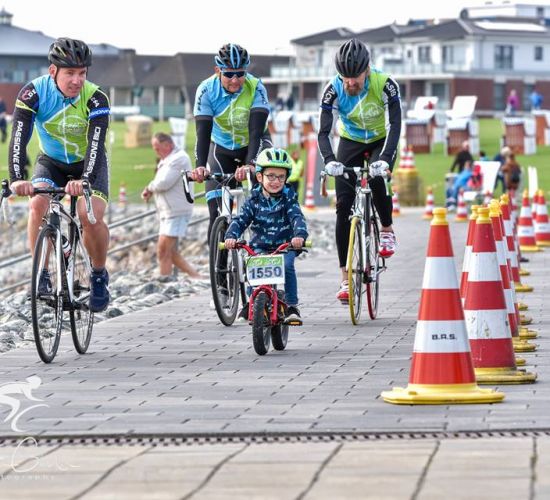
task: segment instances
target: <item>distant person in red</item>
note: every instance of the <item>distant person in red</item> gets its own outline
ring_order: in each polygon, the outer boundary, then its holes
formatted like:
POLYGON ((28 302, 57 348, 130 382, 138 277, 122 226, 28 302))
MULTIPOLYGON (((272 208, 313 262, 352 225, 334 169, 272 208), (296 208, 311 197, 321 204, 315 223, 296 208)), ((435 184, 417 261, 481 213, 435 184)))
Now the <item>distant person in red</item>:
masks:
POLYGON ((425 109, 431 110, 434 109, 434 105, 432 101, 428 101, 428 102, 425 107, 425 109))
POLYGON ((468 190, 473 190, 477 191, 482 189, 483 180, 483 176, 481 170, 481 166, 476 162, 472 170, 472 174, 470 178, 467 183, 468 190))

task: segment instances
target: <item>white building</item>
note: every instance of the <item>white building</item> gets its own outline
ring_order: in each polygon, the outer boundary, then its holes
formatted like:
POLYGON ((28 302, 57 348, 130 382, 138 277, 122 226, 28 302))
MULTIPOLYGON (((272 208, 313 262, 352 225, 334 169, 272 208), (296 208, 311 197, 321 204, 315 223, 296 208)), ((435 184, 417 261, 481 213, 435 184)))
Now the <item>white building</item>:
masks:
POLYGON ((455 95, 474 94, 478 96, 477 109, 479 113, 491 114, 495 110, 504 110, 508 94, 514 88, 520 96, 522 109, 530 109, 529 96, 534 87, 542 94, 546 105, 550 105, 550 7, 533 4, 513 4, 505 2, 464 9, 456 19, 438 20, 412 20, 406 25, 391 24, 357 33, 341 28, 293 40, 296 53, 295 65, 288 67, 273 67, 269 78, 264 77, 265 83, 278 84, 281 94, 291 91, 305 109, 317 109, 322 88, 335 72, 333 61, 334 53, 344 40, 354 37, 363 40, 371 48, 373 65, 391 74, 400 83, 403 100, 411 106, 417 96, 432 95, 439 97, 438 107, 449 107, 455 95))

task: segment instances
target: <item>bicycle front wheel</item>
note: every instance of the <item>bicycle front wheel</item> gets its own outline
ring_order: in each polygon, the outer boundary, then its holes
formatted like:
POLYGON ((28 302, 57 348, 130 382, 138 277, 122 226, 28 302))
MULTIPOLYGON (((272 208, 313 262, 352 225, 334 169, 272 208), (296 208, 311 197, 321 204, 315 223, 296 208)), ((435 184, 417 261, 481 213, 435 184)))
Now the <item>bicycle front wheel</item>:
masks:
POLYGON ((379 254, 379 249, 380 241, 378 225, 374 216, 371 216, 369 224, 369 232, 367 241, 368 247, 367 251, 366 282, 367 302, 370 319, 376 319, 378 310, 379 296, 380 274, 384 267, 384 260, 379 254))
POLYGON ((219 244, 225 240, 225 234, 228 227, 228 223, 225 217, 221 216, 214 221, 211 233, 209 243, 210 277, 213 300, 217 314, 221 322, 226 326, 232 325, 236 318, 239 302, 239 287, 238 254, 236 250, 219 250, 219 244))
POLYGON ((362 231, 363 225, 360 217, 353 217, 351 223, 348 250, 347 262, 349 293, 349 306, 351 319, 353 324, 357 325, 360 319, 362 306, 364 269, 363 254, 363 248, 362 231))
POLYGON ((253 317, 252 328, 253 344, 255 352, 260 355, 264 355, 268 352, 271 339, 271 332, 269 304, 269 298, 267 294, 263 292, 257 294, 254 300, 253 307, 253 317))
POLYGON ((88 255, 80 239, 76 239, 76 244, 72 246, 73 258, 73 269, 72 274, 73 292, 74 296, 71 304, 69 313, 73 343, 76 350, 79 354, 84 354, 88 349, 92 333, 94 319, 94 315, 89 308, 89 302, 91 290, 90 276, 91 274, 91 266, 88 255))
POLYGON ((41 360, 45 363, 50 363, 55 358, 59 345, 63 319, 63 308, 64 288, 58 277, 64 275, 64 264, 62 256, 56 250, 56 229, 47 225, 41 229, 36 242, 31 277, 31 311, 33 331, 36 347, 41 360))

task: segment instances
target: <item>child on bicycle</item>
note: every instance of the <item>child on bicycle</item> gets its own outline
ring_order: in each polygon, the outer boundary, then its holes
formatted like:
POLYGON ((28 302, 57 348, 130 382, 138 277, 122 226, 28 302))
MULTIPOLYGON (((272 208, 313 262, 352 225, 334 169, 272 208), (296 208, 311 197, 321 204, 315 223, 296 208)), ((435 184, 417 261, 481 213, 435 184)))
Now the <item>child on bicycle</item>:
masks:
MULTIPOLYGON (((225 246, 229 249, 235 248, 237 240, 250 225, 252 235, 249 244, 255 252, 262 253, 271 253, 280 245, 289 241, 295 249, 301 249, 308 236, 307 228, 304 216, 300 208, 296 193, 285 184, 292 169, 292 163, 289 155, 285 150, 277 148, 268 148, 261 152, 256 161, 256 177, 259 183, 253 188, 250 196, 243 205, 240 213, 231 223, 225 235, 225 246)), ((301 319, 298 307, 298 296, 297 281, 294 263, 296 252, 290 250, 285 256, 285 298, 287 305, 286 321, 301 325, 301 319)), ((240 318, 248 319, 248 303, 239 314, 240 318)))

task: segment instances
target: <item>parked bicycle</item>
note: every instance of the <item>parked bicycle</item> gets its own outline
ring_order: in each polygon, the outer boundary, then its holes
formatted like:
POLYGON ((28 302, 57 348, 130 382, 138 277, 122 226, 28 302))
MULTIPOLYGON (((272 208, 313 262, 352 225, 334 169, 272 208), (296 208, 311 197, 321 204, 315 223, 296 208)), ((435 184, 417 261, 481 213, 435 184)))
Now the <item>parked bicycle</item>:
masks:
MULTIPOLYGON (((63 323, 64 312, 68 310, 73 343, 77 352, 82 355, 87 351, 92 333, 94 316, 89 307, 91 263, 82 241, 81 225, 78 219, 76 209, 77 197, 70 197, 70 208, 68 212, 63 205, 62 198, 66 194, 64 188, 50 187, 36 187, 33 193, 50 195, 49 206, 37 239, 32 264, 30 297, 33 332, 38 354, 43 362, 50 363, 55 357, 59 346, 63 323)), ((83 183, 87 217, 91 223, 95 223, 91 200, 91 187, 86 179, 83 183)), ((2 184, 2 199, 10 195, 6 180, 2 184)))
MULTIPOLYGON (((371 319, 375 319, 378 311, 380 283, 380 275, 386 268, 385 259, 379 255, 380 231, 380 222, 375 208, 371 189, 368 184, 368 165, 360 167, 345 167, 344 173, 355 173, 357 179, 355 188, 356 194, 354 203, 350 217, 351 223, 346 266, 348 274, 349 292, 349 307, 351 319, 354 325, 358 324, 361 316, 363 299, 363 295, 366 294, 369 315, 371 319)), ((321 174, 321 195, 327 197, 326 182, 326 174, 323 170, 321 174)))
MULTIPOLYGON (((297 251, 287 243, 283 243, 273 252, 269 254, 258 254, 249 246, 245 240, 239 240, 235 251, 240 254, 239 250, 244 250, 249 256, 245 261, 246 281, 253 288, 249 300, 249 322, 252 326, 253 347, 256 353, 264 356, 268 351, 271 343, 275 350, 285 350, 288 340, 288 327, 294 325, 301 325, 301 322, 285 321, 287 305, 285 301, 284 287, 285 279, 284 252, 297 251)), ((225 243, 218 244, 220 250, 225 250, 225 243)), ((312 243, 307 240, 305 247, 310 248, 312 243)), ((308 252, 303 246, 299 251, 308 252)))
MULTIPOLYGON (((245 288, 244 265, 242 255, 235 250, 220 249, 219 244, 225 240, 225 234, 231 222, 233 213, 238 213, 245 198, 245 189, 241 186, 231 189, 230 184, 234 178, 234 174, 210 173, 208 178, 215 180, 219 183, 221 194, 219 206, 219 215, 214 221, 209 240, 209 267, 212 295, 214 306, 219 319, 227 327, 234 323, 239 307, 239 299, 243 304, 247 301, 245 288)), ((191 179, 187 175, 183 175, 184 189, 188 201, 193 202, 188 183, 191 179)))

